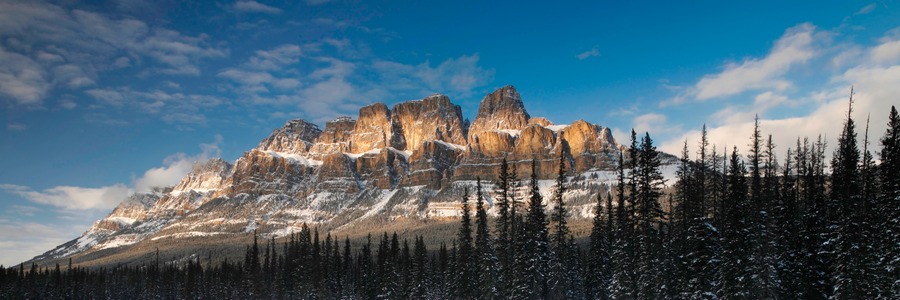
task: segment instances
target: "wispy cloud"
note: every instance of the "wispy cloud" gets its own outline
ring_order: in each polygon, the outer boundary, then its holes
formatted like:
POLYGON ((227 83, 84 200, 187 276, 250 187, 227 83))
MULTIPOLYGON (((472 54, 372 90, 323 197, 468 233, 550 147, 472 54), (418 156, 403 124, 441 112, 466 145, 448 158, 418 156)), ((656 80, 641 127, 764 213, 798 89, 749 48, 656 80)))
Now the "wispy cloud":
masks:
POLYGON ((36 203, 44 204, 71 210, 82 210, 97 209, 106 210, 114 208, 120 202, 132 192, 126 185, 120 184, 96 188, 87 188, 71 186, 59 186, 38 191, 25 186, 9 184, 0 184, 0 189, 10 193, 15 194, 36 203))
POLYGON ((188 155, 184 153, 176 153, 164 159, 163 166, 152 168, 146 171, 139 177, 132 180, 132 187, 122 183, 99 187, 58 186, 40 190, 25 186, 13 184, 0 184, 0 190, 19 196, 34 203, 48 205, 69 211, 78 211, 91 210, 108 211, 116 206, 134 192, 148 192, 154 187, 172 186, 178 183, 192 168, 195 163, 222 155, 218 145, 222 142, 222 136, 217 135, 211 143, 200 144, 201 152, 195 155, 188 155))
POLYGON ((597 57, 601 55, 597 46, 595 46, 592 48, 584 52, 580 53, 575 56, 578 60, 584 60, 591 57, 597 57))
MULTIPOLYGON (((886 58, 895 56, 900 57, 900 50, 889 50, 900 38, 890 33, 877 44, 869 47, 853 45, 861 56, 851 64, 841 65, 841 69, 823 84, 809 88, 807 92, 794 96, 781 94, 776 87, 764 88, 748 105, 734 104, 727 105, 712 116, 716 123, 709 127, 709 139, 721 147, 735 145, 745 154, 753 126, 753 116, 759 113, 761 128, 764 135, 772 134, 774 142, 783 152, 789 147, 793 148, 798 137, 808 137, 814 139, 822 133, 832 144, 846 117, 848 100, 851 85, 855 87, 853 117, 859 125, 869 116, 871 120, 870 140, 882 133, 887 120, 886 109, 896 104, 896 95, 900 94, 900 65, 900 61, 886 58), (807 112, 791 113, 776 109, 783 106, 802 106, 810 108, 807 112), (780 111, 779 117, 767 117, 769 111, 780 111)), ((664 142, 661 149, 675 153, 681 149, 683 140, 698 141, 700 135, 699 130, 692 130, 664 142)), ((835 56, 822 58, 829 61, 842 54, 838 52, 828 54, 835 56)), ((860 125, 857 130, 863 130, 864 126, 860 125)))
POLYGON ((284 44, 270 50, 257 50, 254 55, 249 60, 246 64, 247 67, 264 70, 279 70, 283 67, 298 63, 302 54, 300 46, 292 44, 284 44))
POLYGON ((7 130, 12 131, 24 131, 28 128, 27 125, 20 123, 8 123, 7 126, 7 130))
POLYGON ((23 222, 16 220, 0 220, 0 250, 3 254, 0 258, 0 264, 9 267, 32 258, 37 255, 55 247, 67 241, 80 234, 88 225, 82 224, 80 219, 78 223, 70 224, 47 224, 31 222, 23 222))
POLYGON ((744 123, 750 122, 758 115, 763 115, 770 110, 785 104, 790 101, 787 97, 779 94, 773 91, 768 91, 763 93, 756 95, 752 104, 748 105, 729 105, 713 114, 711 118, 715 123, 709 125, 744 123))
POLYGON ((424 93, 452 93, 467 97, 474 89, 485 85, 493 80, 494 70, 484 68, 479 65, 479 54, 473 54, 445 60, 436 66, 432 66, 429 60, 417 65, 412 65, 389 61, 375 61, 372 66, 378 74, 385 87, 403 90, 420 90, 424 93))
POLYGON ((351 113, 365 103, 399 93, 409 92, 421 96, 437 92, 463 96, 470 95, 473 90, 493 80, 494 70, 480 67, 478 54, 445 59, 436 65, 427 60, 417 64, 407 64, 379 59, 368 52, 367 47, 358 45, 347 39, 325 39, 302 45, 285 44, 268 50, 258 50, 243 63, 220 71, 216 76, 231 81, 229 88, 237 92, 254 105, 271 105, 279 107, 294 107, 307 118, 315 122, 324 122, 337 116, 351 113))
POLYGON ((148 24, 140 20, 68 8, 40 1, 32 2, 0 2, 0 36, 5 36, 4 43, 0 43, 0 98, 7 98, 17 105, 40 105, 48 94, 57 88, 76 90, 96 85, 100 74, 107 71, 135 66, 142 66, 147 74, 196 75, 202 74, 198 62, 204 59, 226 57, 230 52, 226 49, 207 45, 206 35, 188 36, 172 30, 148 24))
POLYGON ((870 13, 876 9, 877 5, 876 3, 872 3, 870 4, 865 6, 859 9, 854 15, 862 15, 870 13))
POLYGON ((721 98, 735 95, 746 91, 775 89, 779 91, 792 87, 792 82, 783 76, 795 66, 806 63, 817 54, 816 44, 816 28, 811 24, 806 23, 788 29, 776 43, 767 56, 760 58, 749 58, 740 63, 730 63, 724 66, 724 70, 719 73, 704 76, 693 86, 671 100, 665 102, 662 104, 678 104, 690 101, 700 101, 721 98))
POLYGON ((184 176, 188 174, 196 163, 220 156, 221 152, 218 145, 222 142, 222 135, 217 135, 212 143, 204 144, 200 145, 202 152, 193 156, 186 155, 185 153, 176 153, 164 159, 163 166, 152 168, 144 172, 142 176, 134 180, 134 188, 137 193, 148 192, 155 187, 163 187, 172 186, 178 183, 184 176))
MULTIPOLYGON (((632 127, 638 135, 642 135, 644 133, 649 133, 653 135, 664 135, 679 132, 682 130, 680 125, 676 124, 671 124, 668 117, 666 115, 659 113, 647 113, 637 116, 632 119, 632 127)), ((627 139, 627 135, 622 137, 627 139)))
POLYGON ((98 88, 85 91, 85 93, 94 99, 98 105, 120 110, 131 110, 157 117, 164 122, 171 124, 203 124, 207 122, 204 112, 217 107, 230 105, 229 101, 221 97, 201 94, 187 94, 179 92, 170 92, 162 90, 138 91, 125 87, 118 88, 98 88))
POLYGON ((260 3, 256 1, 238 1, 234 3, 233 8, 238 11, 244 12, 261 13, 274 14, 278 14, 282 12, 282 10, 278 8, 260 3))
POLYGON ((305 1, 307 4, 315 6, 316 5, 320 5, 331 2, 335 1, 336 0, 305 0, 305 1))
POLYGON ((12 100, 14 103, 22 105, 39 105, 50 88, 51 84, 49 76, 43 67, 30 57, 16 53, 6 51, 0 45, 0 94, 12 100))

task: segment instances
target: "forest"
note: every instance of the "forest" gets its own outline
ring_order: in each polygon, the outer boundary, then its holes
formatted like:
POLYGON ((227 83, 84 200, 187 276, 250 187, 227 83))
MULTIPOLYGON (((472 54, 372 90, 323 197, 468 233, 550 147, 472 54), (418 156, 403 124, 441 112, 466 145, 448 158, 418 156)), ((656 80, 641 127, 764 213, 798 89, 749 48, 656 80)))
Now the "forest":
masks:
POLYGON ((771 136, 761 132, 758 119, 749 137, 749 150, 744 154, 710 145, 705 128, 693 154, 685 140, 674 183, 667 183, 661 172, 661 157, 648 133, 640 136, 632 130, 630 143, 618 158, 616 181, 606 193, 597 194, 592 229, 588 237, 574 237, 567 223, 569 212, 562 199, 567 187, 567 153, 559 155, 559 173, 551 199, 542 199, 536 176, 517 179, 505 160, 488 191, 481 184, 461 197, 462 210, 457 237, 435 249, 428 249, 422 236, 401 240, 396 233, 370 236, 361 247, 306 226, 283 242, 253 239, 243 260, 215 262, 200 257, 177 262, 157 262, 108 268, 87 268, 71 265, 40 268, 35 265, 0 268, 0 298, 11 299, 405 299, 900 299, 900 154, 900 117, 895 107, 890 110, 886 133, 870 145, 868 121, 862 131, 850 116, 852 100, 829 162, 825 138, 800 138, 779 157, 771 136), (496 217, 487 215, 486 197, 490 194, 497 211, 496 217))

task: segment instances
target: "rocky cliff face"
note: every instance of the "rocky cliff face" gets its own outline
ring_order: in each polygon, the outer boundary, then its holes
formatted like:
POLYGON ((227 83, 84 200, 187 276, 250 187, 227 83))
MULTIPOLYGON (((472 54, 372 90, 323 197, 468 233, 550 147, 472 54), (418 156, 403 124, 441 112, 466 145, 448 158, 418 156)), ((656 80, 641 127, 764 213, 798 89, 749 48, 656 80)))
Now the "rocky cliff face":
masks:
POLYGON ((391 113, 385 104, 381 103, 376 103, 371 105, 361 108, 359 112, 359 117, 353 132, 350 138, 350 153, 363 153, 375 149, 390 147, 393 134, 393 126, 391 120, 391 113))
MULTIPOLYGON (((555 178, 560 155, 565 155, 569 175, 584 182, 568 196, 574 210, 590 212, 591 194, 611 180, 616 160, 620 148, 608 128, 580 120, 568 125, 555 125, 548 119, 530 117, 518 92, 510 85, 484 96, 472 125, 467 126, 460 107, 441 94, 397 104, 389 110, 385 104, 377 103, 361 108, 357 119, 342 117, 326 123, 324 129, 302 120, 290 120, 231 164, 220 159, 200 163, 173 188, 133 196, 82 236, 47 253, 39 259, 76 255, 87 262, 96 251, 107 249, 143 249, 143 244, 171 239, 202 239, 255 231, 266 236, 284 236, 295 231, 305 222, 339 230, 374 230, 370 225, 401 220, 439 220, 458 215, 458 197, 479 178, 486 183, 495 179, 501 161, 506 158, 515 168, 520 179, 531 175, 531 160, 537 161, 537 174, 542 180, 555 178)), ((543 184, 542 192, 549 193, 548 184, 543 184)), ((581 212, 576 217, 591 217, 581 212)))
POLYGON ((263 151, 270 151, 295 154, 305 154, 316 139, 322 132, 317 125, 301 120, 290 120, 281 128, 276 130, 268 137, 260 142, 256 149, 263 151))
POLYGON ((476 137, 484 132, 497 131, 508 131, 514 133, 524 128, 528 123, 530 116, 526 111, 520 95, 513 86, 506 86, 486 95, 480 104, 478 112, 469 129, 469 141, 473 141, 476 137))
POLYGON ((334 120, 327 122, 325 128, 315 140, 309 151, 312 157, 316 159, 321 160, 323 156, 331 153, 346 152, 350 151, 350 140, 356 126, 356 121, 349 117, 341 117, 334 120))
POLYGON ((395 148, 402 150, 415 150, 422 146, 422 142, 437 140, 458 145, 466 145, 466 128, 464 127, 462 114, 460 106, 452 104, 447 96, 441 95, 433 95, 422 100, 405 102, 395 105, 392 111, 393 122, 402 132, 397 135, 402 137, 401 142, 395 143, 395 148))

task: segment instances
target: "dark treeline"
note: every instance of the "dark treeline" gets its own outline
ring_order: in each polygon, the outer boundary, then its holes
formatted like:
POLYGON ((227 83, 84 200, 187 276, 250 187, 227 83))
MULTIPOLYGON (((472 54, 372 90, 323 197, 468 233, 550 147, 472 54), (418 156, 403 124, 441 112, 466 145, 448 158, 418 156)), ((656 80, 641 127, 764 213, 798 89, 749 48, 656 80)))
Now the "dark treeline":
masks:
POLYGON ((825 162, 826 141, 800 139, 778 159, 771 136, 764 136, 756 122, 745 158, 735 148, 718 150, 708 142, 705 127, 693 159, 686 141, 674 182, 668 189, 661 171, 661 158, 648 133, 640 137, 632 130, 630 146, 618 158, 617 181, 608 192, 598 194, 593 227, 586 243, 576 243, 566 221, 569 214, 563 200, 571 156, 560 154, 558 176, 552 198, 545 201, 539 192, 534 162, 529 180, 516 179, 517 172, 504 161, 491 191, 482 190, 481 181, 461 198, 462 210, 458 234, 450 244, 441 244, 439 249, 427 249, 423 237, 401 240, 397 234, 369 237, 361 247, 352 247, 348 238, 341 241, 305 226, 283 243, 253 241, 242 261, 205 262, 196 257, 180 263, 158 263, 109 269, 12 267, 0 273, 0 298, 210 298, 215 299, 288 298, 323 299, 824 299, 900 299, 900 244, 897 239, 900 217, 900 119, 892 106, 887 131, 880 141, 880 165, 874 162, 866 125, 862 146, 857 145, 857 128, 849 112, 830 162, 825 162), (497 212, 496 218, 488 219, 485 195, 490 192, 497 212))

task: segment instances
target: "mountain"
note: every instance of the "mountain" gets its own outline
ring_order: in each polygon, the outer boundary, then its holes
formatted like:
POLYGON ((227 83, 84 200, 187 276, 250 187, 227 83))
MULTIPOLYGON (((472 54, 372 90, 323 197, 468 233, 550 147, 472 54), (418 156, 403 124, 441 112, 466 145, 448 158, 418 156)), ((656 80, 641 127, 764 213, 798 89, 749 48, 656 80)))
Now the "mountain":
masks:
MULTIPOLYGON (((239 252, 252 234, 267 238, 284 238, 307 224, 336 235, 359 238, 370 232, 401 231, 405 233, 440 230, 449 226, 447 221, 460 214, 459 201, 464 188, 472 188, 479 177, 489 192, 503 158, 515 166, 520 179, 530 176, 532 159, 537 161, 542 193, 549 195, 557 170, 559 153, 566 153, 571 186, 565 197, 574 219, 588 220, 592 215, 593 197, 609 186, 622 147, 614 138, 609 128, 579 120, 567 125, 557 125, 544 118, 530 116, 519 94, 513 86, 505 86, 485 96, 473 121, 464 120, 460 106, 453 104, 447 96, 437 95, 397 104, 389 109, 383 102, 361 107, 357 118, 341 117, 326 123, 324 129, 303 120, 290 120, 232 163, 216 159, 198 163, 177 185, 131 196, 81 236, 33 259, 42 264, 69 258, 82 265, 104 265, 147 261, 158 251, 164 251, 169 259, 175 260, 214 254, 227 256, 239 252)), ((488 205, 493 203, 488 191, 488 205)))

